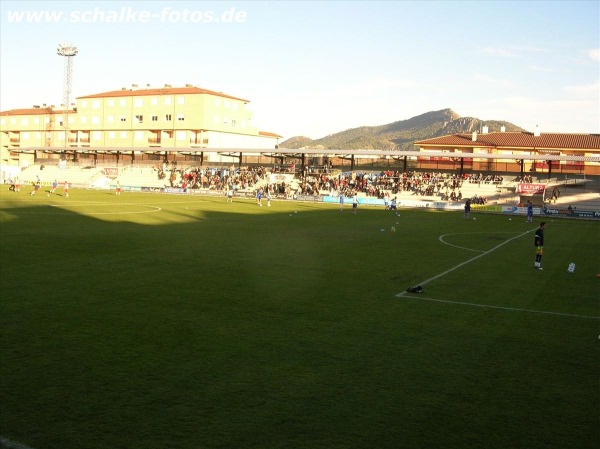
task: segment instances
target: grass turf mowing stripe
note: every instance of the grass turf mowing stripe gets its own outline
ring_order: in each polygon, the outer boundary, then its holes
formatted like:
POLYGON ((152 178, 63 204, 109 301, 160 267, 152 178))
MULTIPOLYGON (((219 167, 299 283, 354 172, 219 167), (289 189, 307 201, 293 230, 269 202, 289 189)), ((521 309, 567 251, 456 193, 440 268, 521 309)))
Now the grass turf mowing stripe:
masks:
MULTIPOLYGON (((512 238, 505 241, 485 252, 463 262, 431 278, 419 283, 420 286, 424 285, 445 275, 486 255, 494 251, 502 246, 531 232, 531 230, 520 234, 512 238)), ((406 291, 397 294, 396 297, 400 297, 404 296, 407 292, 406 291)))

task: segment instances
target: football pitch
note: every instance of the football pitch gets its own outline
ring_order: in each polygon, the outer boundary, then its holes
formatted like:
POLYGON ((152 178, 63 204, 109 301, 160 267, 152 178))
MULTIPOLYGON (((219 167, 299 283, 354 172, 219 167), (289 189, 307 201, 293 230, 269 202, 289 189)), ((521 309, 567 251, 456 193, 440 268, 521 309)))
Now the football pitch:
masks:
POLYGON ((272 207, 258 206, 254 200, 142 193, 72 190, 70 196, 11 192, 4 185, 0 195, 0 352, 0 437, 36 449, 234 449, 480 448, 484 449, 597 448, 600 442, 600 278, 600 222, 535 217, 533 225, 523 218, 473 212, 469 221, 461 213, 402 208, 398 213, 361 205, 356 214, 332 204, 272 200, 272 207), (534 269, 533 233, 542 220, 546 221, 543 271, 534 269), (421 293, 407 293, 407 287, 422 286, 421 293), (577 264, 574 274, 566 271, 570 262, 577 264))

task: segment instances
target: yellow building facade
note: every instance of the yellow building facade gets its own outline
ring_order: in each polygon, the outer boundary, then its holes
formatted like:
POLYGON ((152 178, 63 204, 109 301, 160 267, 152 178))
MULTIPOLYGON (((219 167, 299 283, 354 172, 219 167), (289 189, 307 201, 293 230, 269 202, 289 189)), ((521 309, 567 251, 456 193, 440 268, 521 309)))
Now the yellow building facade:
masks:
POLYGON ((139 89, 135 85, 131 88, 78 97, 74 109, 39 106, 0 112, 0 143, 3 164, 14 162, 18 157, 17 151, 30 148, 40 151, 65 149, 75 151, 88 149, 92 152, 104 149, 122 149, 126 151, 154 148, 160 153, 161 148, 178 149, 194 149, 247 148, 260 150, 275 149, 278 143, 280 135, 259 131, 253 122, 253 115, 248 106, 250 102, 245 99, 189 85, 182 87, 145 88, 139 89))

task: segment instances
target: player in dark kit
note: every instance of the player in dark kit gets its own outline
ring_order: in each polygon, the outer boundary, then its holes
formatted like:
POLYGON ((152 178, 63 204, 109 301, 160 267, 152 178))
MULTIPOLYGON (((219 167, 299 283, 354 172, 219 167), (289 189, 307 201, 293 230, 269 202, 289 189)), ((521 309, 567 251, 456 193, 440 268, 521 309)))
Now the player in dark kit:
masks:
POLYGON ((541 266, 541 262, 543 254, 544 236, 544 230, 546 223, 541 221, 539 228, 536 230, 534 238, 534 245, 536 248, 536 254, 535 259, 534 268, 541 270, 543 269, 541 266))

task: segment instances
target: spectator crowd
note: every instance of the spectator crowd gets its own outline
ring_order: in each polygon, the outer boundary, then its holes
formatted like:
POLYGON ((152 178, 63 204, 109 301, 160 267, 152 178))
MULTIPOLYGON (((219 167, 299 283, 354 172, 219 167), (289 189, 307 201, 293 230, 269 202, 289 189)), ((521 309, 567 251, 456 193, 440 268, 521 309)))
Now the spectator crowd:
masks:
MULTIPOLYGON (((461 188, 465 182, 472 184, 502 184, 503 176, 479 173, 473 174, 458 174, 437 172, 397 171, 389 170, 378 172, 333 172, 330 167, 307 166, 298 171, 293 163, 270 170, 263 166, 245 167, 199 167, 183 168, 164 166, 158 170, 158 178, 167 180, 164 186, 177 187, 184 189, 204 189, 224 191, 230 190, 237 191, 241 190, 252 191, 263 188, 273 195, 285 195, 288 199, 294 194, 306 196, 316 196, 323 192, 350 197, 357 194, 383 199, 386 193, 394 195, 404 192, 417 196, 437 196, 443 201, 462 201, 461 188), (260 181, 267 180, 270 172, 293 174, 297 188, 293 193, 290 184, 282 181, 272 184, 260 181)), ((484 204, 488 200, 484 197, 475 195, 472 199, 472 204, 484 204)))

